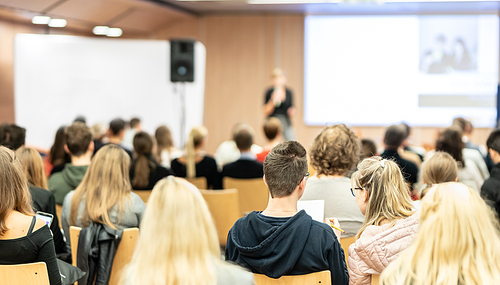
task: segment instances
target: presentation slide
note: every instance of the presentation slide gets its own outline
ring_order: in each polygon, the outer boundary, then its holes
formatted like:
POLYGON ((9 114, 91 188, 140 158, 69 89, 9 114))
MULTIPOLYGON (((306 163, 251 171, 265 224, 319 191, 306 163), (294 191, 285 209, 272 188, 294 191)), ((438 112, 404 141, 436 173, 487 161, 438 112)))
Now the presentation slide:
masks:
POLYGON ((354 126, 386 126, 404 121, 413 126, 449 126, 454 117, 461 116, 471 120, 475 127, 492 127, 496 125, 496 97, 499 74, 499 19, 497 15, 406 16, 307 16, 305 20, 305 63, 304 118, 307 125, 320 125, 343 123, 354 126))

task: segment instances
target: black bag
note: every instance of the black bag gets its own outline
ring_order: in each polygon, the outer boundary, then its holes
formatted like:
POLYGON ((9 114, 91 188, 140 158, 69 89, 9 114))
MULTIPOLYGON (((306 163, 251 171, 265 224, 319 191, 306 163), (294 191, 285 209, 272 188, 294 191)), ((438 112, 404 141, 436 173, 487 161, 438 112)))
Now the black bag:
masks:
POLYGON ((65 285, 70 285, 78 281, 87 274, 77 267, 74 266, 59 259, 57 259, 57 261, 59 269, 62 279, 62 284, 65 285))

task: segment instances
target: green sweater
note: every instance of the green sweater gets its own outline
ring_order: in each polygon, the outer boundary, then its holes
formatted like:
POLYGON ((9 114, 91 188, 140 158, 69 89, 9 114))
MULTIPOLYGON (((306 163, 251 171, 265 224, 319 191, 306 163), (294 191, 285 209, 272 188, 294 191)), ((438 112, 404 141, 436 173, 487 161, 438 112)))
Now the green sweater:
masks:
POLYGON ((63 204, 64 198, 70 191, 75 190, 82 180, 87 170, 88 166, 75 166, 70 163, 67 163, 62 171, 54 174, 49 178, 48 183, 48 188, 55 195, 56 204, 61 205, 63 204))

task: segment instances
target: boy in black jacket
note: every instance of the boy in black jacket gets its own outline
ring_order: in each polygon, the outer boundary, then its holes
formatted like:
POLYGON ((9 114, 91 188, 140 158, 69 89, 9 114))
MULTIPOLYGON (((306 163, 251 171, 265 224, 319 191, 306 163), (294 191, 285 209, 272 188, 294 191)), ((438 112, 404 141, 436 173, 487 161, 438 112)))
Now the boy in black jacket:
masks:
POLYGON ((494 166, 491 171, 490 177, 486 180, 481 188, 481 195, 493 208, 497 214, 497 218, 500 217, 500 130, 494 130, 490 135, 487 141, 487 145, 488 151, 494 164, 494 166))
POLYGON ((339 243, 340 232, 334 233, 330 225, 315 221, 303 211, 297 212, 297 203, 304 191, 308 174, 306 152, 302 145, 294 141, 288 141, 275 146, 266 158, 264 165, 264 180, 269 189, 271 196, 267 208, 261 212, 254 211, 247 216, 238 220, 229 232, 225 252, 226 260, 233 261, 255 273, 264 274, 273 278, 278 278, 284 275, 299 275, 326 270, 331 270, 332 285, 342 285, 350 283, 343 250, 339 243))

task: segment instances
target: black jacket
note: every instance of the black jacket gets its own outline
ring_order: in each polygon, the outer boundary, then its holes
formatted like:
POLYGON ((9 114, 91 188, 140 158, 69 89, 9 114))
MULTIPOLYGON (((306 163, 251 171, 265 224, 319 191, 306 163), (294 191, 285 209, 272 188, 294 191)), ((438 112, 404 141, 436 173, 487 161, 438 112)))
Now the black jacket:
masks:
POLYGON ((235 162, 227 164, 223 167, 222 176, 225 177, 225 176, 235 178, 243 179, 262 178, 263 176, 263 164, 255 160, 240 159, 235 162))
POLYGON ((412 162, 401 158, 397 151, 393 150, 390 150, 386 149, 381 155, 382 158, 386 159, 390 159, 397 163, 399 166, 401 170, 406 181, 412 184, 412 185, 417 182, 418 176, 418 167, 412 162))
POLYGON ((492 168, 490 176, 484 183, 481 188, 481 195, 496 212, 497 214, 497 218, 500 217, 500 164, 497 164, 492 168))
POLYGON ((87 285, 104 285, 109 283, 114 257, 117 249, 122 237, 123 230, 114 230, 107 226, 93 222, 89 227, 86 227, 81 230, 79 237, 77 255, 77 267, 87 273, 78 284, 87 285), (93 281, 95 277, 95 284, 93 281))
POLYGON ((225 252, 226 260, 233 261, 255 273, 259 273, 274 278, 278 278, 284 275, 299 275, 326 270, 331 270, 332 284, 341 285, 349 283, 349 276, 345 261, 344 253, 333 231, 328 225, 315 221, 302 210, 292 217, 288 218, 278 218, 266 217, 255 211, 237 221, 229 232, 225 252))

